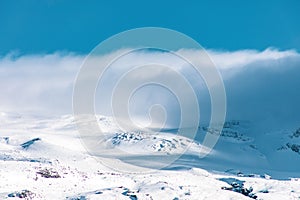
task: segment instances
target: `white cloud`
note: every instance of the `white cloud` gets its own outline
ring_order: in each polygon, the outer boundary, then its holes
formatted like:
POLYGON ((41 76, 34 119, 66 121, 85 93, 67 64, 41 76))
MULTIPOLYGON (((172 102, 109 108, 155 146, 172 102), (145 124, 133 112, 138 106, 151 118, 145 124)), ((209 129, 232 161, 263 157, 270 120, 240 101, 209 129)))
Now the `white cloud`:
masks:
POLYGON ((256 62, 273 61, 282 59, 290 57, 295 57, 300 55, 294 50, 280 51, 279 51, 275 49, 269 48, 265 50, 260 52, 261 51, 253 50, 241 50, 232 52, 224 51, 208 51, 213 60, 218 67, 224 69, 228 69, 238 67, 243 67, 256 62))
POLYGON ((14 58, 9 55, 0 59, 0 109, 3 111, 23 112, 52 113, 61 114, 71 110, 72 92, 73 82, 77 72, 82 62, 83 58, 84 57, 71 54, 62 55, 64 54, 55 53, 50 55, 31 55, 14 58))
MULTIPOLYGON (((266 49, 265 51, 245 50, 230 52, 208 50, 209 55, 220 70, 225 83, 228 107, 228 118, 258 120, 269 120, 273 121, 290 120, 300 123, 300 94, 300 55, 294 50, 282 51, 274 49, 266 49)), ((3 111, 61 114, 72 112, 72 96, 73 84, 85 56, 81 55, 55 53, 48 55, 26 55, 15 58, 10 55, 0 58, 0 110, 3 111)), ((146 60, 150 61, 154 59, 179 70, 190 79, 193 86, 197 91, 200 100, 201 118, 209 118, 210 105, 207 90, 203 89, 204 82, 187 65, 171 56, 160 52, 139 52, 128 56, 116 63, 107 73, 97 90, 101 90, 101 94, 97 94, 98 105, 105 113, 109 113, 110 93, 114 84, 127 69, 133 64, 137 65, 146 60)), ((179 111, 174 96, 164 94, 163 90, 149 87, 144 92, 140 92, 140 96, 135 96, 133 109, 137 112, 141 109, 144 113, 152 103, 161 103, 166 106, 170 116, 176 116, 179 111)), ((179 50, 191 58, 197 56, 197 52, 190 50, 179 50)), ((142 79, 153 74, 140 74, 142 79)), ((179 117, 173 117, 177 122, 179 117)))

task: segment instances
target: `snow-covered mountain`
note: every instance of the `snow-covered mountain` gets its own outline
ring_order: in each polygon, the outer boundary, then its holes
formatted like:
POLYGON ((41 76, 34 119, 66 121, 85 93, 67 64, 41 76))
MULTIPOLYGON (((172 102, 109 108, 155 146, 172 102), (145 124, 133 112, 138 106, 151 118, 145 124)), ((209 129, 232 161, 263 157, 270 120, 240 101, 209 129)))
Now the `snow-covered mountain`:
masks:
POLYGON ((176 130, 170 130, 153 134, 142 130, 126 132, 118 129, 111 118, 98 116, 99 126, 109 133, 104 141, 108 149, 118 149, 131 155, 130 157, 120 158, 123 162, 139 166, 155 168, 157 161, 185 151, 176 161, 160 170, 156 170, 145 173, 128 173, 115 171, 113 167, 105 166, 96 158, 87 152, 81 140, 72 116, 68 115, 60 117, 26 116, 13 113, 0 113, 0 199, 22 198, 27 199, 146 199, 253 199, 299 199, 300 195, 299 165, 300 161, 300 132, 299 127, 269 132, 255 132, 254 126, 251 122, 238 120, 226 121, 220 139, 212 152, 207 157, 200 159, 198 155, 201 148, 201 143, 205 134, 215 134, 216 132, 204 125, 200 126, 195 141, 185 137, 176 135, 176 130), (156 161, 151 155, 160 155, 156 161))

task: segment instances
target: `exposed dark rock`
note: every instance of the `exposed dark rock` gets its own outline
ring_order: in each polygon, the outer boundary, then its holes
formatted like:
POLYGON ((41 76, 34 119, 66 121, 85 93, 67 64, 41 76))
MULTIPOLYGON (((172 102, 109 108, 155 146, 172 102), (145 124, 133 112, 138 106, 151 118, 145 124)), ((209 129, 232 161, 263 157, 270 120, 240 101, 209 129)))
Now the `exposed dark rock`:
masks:
POLYGON ((41 175, 42 177, 47 178, 61 178, 61 177, 58 173, 58 172, 51 169, 46 169, 48 168, 44 169, 43 169, 37 172, 36 173, 41 175))
POLYGON ((35 138, 33 139, 28 141, 20 145, 22 148, 27 149, 33 144, 37 141, 42 140, 39 138, 35 138))
POLYGON ((77 197, 68 197, 65 199, 70 200, 86 200, 88 199, 84 196, 79 196, 77 197))
POLYGON ((239 179, 229 178, 222 178, 218 180, 220 180, 225 182, 232 186, 230 187, 221 187, 221 189, 226 190, 227 190, 243 194, 244 195, 254 199, 257 199, 257 194, 256 196, 253 192, 253 187, 247 188, 244 187, 244 182, 246 181, 237 180, 239 179))
POLYGON ((228 121, 226 122, 225 122, 222 130, 217 129, 209 127, 202 127, 202 130, 210 134, 217 135, 226 138, 232 138, 239 141, 246 142, 251 140, 251 138, 247 137, 242 133, 239 132, 241 131, 235 130, 240 124, 240 122, 238 121, 228 121))
POLYGON ((272 178, 270 175, 266 174, 262 175, 260 175, 260 177, 268 180, 272 178))
POLYGON ((235 126, 239 126, 240 122, 236 120, 231 120, 233 121, 227 121, 225 122, 223 127, 226 128, 231 128, 235 126))
POLYGON ((289 148, 285 146, 280 146, 282 147, 277 148, 278 151, 285 150, 287 150, 289 148))
POLYGON ((266 189, 258 191, 261 193, 268 193, 270 192, 266 189))
POLYGON ((296 138, 300 137, 300 128, 298 128, 293 134, 291 137, 291 138, 296 137, 296 138))
POLYGON ((135 196, 134 192, 130 191, 129 189, 122 186, 119 188, 123 188, 124 192, 122 192, 122 195, 127 196, 132 200, 137 200, 138 199, 136 195, 135 196))
POLYGON ((34 193, 28 190, 23 190, 19 192, 15 192, 8 194, 8 197, 15 197, 29 199, 33 199, 35 195, 34 193))
POLYGON ((132 200, 137 200, 138 199, 136 195, 129 195, 129 198, 132 200))
POLYGON ((10 143, 9 142, 9 137, 0 137, 0 142, 2 142, 6 144, 10 143))
POLYGON ((267 174, 260 174, 262 175, 256 174, 250 174, 244 173, 238 170, 230 169, 229 169, 225 171, 226 173, 235 175, 239 177, 251 177, 260 178, 271 179, 271 176, 267 174))
POLYGON ((299 154, 300 154, 300 145, 296 144, 287 143, 286 146, 292 150, 293 151, 299 154))
POLYGON ((126 132, 124 133, 116 133, 114 137, 111 138, 111 141, 113 145, 119 145, 122 141, 131 142, 135 142, 143 140, 144 138, 141 132, 126 132))

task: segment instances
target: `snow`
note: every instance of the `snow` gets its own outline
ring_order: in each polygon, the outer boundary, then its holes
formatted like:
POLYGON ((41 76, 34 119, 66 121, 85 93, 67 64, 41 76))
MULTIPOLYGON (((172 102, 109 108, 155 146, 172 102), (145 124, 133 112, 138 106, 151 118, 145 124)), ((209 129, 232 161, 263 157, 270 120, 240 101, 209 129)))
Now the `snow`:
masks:
MULTIPOLYGON (((158 133, 154 135, 141 131, 125 132, 117 129, 109 117, 98 116, 100 126, 110 133, 105 141, 109 148, 116 148, 133 155, 129 158, 120 159, 127 163, 145 167, 154 167, 156 161, 152 159, 150 155, 159 155, 161 160, 179 152, 185 153, 175 162, 163 169, 141 173, 116 171, 113 166, 105 166, 94 156, 90 155, 83 145, 71 115, 67 115, 59 117, 48 117, 10 113, 0 113, 0 199, 19 199, 21 193, 28 199, 150 199, 193 199, 197 200, 206 199, 251 199, 244 195, 233 191, 221 189, 223 187, 231 188, 231 184, 223 180, 234 180, 243 181, 243 187, 248 188, 252 187, 257 199, 300 199, 300 185, 299 172, 300 156, 295 148, 289 148, 290 144, 299 144, 298 127, 293 127, 275 132, 253 132, 251 122, 237 121, 230 121, 226 123, 221 138, 212 153, 207 157, 200 159, 197 155, 201 146, 201 140, 207 128, 201 125, 195 141, 179 136, 174 135, 175 130, 158 133), (190 147, 187 151, 186 146, 190 147)), ((206 134, 214 134, 212 129, 206 134)))

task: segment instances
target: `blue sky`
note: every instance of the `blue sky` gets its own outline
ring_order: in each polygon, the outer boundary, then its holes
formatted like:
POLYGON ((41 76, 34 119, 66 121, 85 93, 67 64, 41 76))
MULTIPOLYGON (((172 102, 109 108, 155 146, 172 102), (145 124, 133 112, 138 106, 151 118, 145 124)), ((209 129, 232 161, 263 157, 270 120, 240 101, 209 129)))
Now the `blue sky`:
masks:
POLYGON ((51 53, 58 51, 68 51, 82 53, 87 53, 100 42, 114 34, 137 27, 154 26, 169 28, 182 32, 195 39, 206 48, 213 49, 223 49, 232 51, 240 49, 253 49, 262 50, 271 46, 282 50, 289 49, 300 50, 300 28, 299 24, 300 14, 300 1, 295 0, 279 1, 199 1, 164 1, 154 0, 145 2, 139 1, 60 1, 53 0, 47 1, 29 0, 25 1, 3 0, 0 3, 0 55, 4 55, 12 51, 17 51, 22 54, 51 53))

